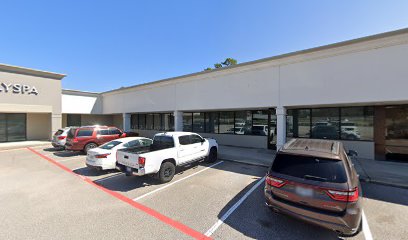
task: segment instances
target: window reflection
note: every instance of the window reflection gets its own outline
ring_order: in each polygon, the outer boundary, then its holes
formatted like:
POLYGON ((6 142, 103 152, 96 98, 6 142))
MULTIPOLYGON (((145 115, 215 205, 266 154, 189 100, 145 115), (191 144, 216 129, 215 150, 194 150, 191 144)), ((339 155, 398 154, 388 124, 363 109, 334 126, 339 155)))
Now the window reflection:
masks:
POLYGON ((374 107, 346 107, 344 108, 326 108, 304 109, 291 109, 287 111, 287 137, 300 137, 324 139, 332 139, 351 140, 355 141, 360 140, 373 140, 374 134, 374 128, 373 124, 374 118, 374 107))
POLYGON ((311 134, 312 138, 323 139, 339 139, 339 108, 322 108, 318 109, 312 109, 312 125, 311 134))
POLYGON ((348 108, 341 108, 341 138, 347 140, 369 140, 373 139, 374 132, 373 125, 374 111, 372 107, 352 107, 348 108))
POLYGON ((201 133, 205 132, 205 126, 204 122, 205 118, 205 113, 193 113, 193 126, 192 131, 201 133))
POLYGON ((192 113, 183 113, 183 131, 191 132, 192 130, 192 113))
POLYGON ((220 112, 219 117, 219 133, 232 134, 234 134, 234 112, 220 112))
POLYGON ((218 125, 219 113, 217 112, 206 112, 205 115, 205 132, 208 133, 218 133, 218 125))

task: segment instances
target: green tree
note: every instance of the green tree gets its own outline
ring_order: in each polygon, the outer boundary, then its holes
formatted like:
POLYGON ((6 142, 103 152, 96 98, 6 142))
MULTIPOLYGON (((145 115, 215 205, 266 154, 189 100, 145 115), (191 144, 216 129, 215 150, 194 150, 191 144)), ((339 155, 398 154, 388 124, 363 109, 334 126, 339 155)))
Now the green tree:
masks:
MULTIPOLYGON (((226 58, 224 62, 214 64, 214 66, 216 69, 230 66, 235 65, 237 64, 237 60, 232 58, 226 58)), ((205 68, 204 71, 208 71, 213 69, 209 67, 207 68, 205 68)))

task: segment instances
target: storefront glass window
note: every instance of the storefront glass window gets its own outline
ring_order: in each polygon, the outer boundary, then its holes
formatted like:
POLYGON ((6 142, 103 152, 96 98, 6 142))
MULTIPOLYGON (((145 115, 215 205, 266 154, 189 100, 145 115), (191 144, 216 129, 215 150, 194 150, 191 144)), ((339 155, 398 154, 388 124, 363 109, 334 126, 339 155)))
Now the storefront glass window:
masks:
POLYGON ((196 132, 201 133, 205 132, 205 113, 201 112, 202 113, 193 113, 193 132, 196 132))
POLYGON ((136 114, 131 114, 131 129, 138 129, 138 115, 136 114))
POLYGON ((153 114, 154 130, 160 131, 161 130, 162 130, 161 118, 161 114, 156 114, 158 113, 154 114, 153 114))
POLYGON ((146 128, 146 114, 139 114, 138 117, 138 121, 139 129, 141 130, 145 130, 146 128))
POLYGON ((252 111, 252 120, 253 124, 251 130, 246 132, 245 134, 267 136, 268 132, 268 111, 266 110, 258 110, 256 111, 252 111))
POLYGON ((163 126, 164 130, 169 131, 173 131, 174 129, 174 118, 173 114, 169 113, 165 113, 164 115, 163 113, 163 126))
POLYGON ((153 129, 154 119, 154 114, 146 114, 146 130, 153 130, 154 128, 153 129))
POLYGON ((209 112, 205 113, 205 132, 208 133, 218 133, 218 124, 219 118, 218 120, 219 115, 218 112, 209 112))
POLYGON ((339 139, 340 135, 339 124, 339 108, 320 108, 316 109, 312 109, 312 127, 311 132, 312 138, 323 139, 339 139))
POLYGON ((373 125, 374 111, 373 107, 351 107, 347 108, 341 108, 341 140, 373 140, 374 130, 373 125))
POLYGON ((250 133, 250 132, 252 128, 252 111, 239 111, 235 112, 235 126, 234 128, 235 134, 241 135, 250 133))
POLYGON ((287 110, 287 137, 295 137, 306 138, 310 137, 310 109, 295 109, 291 110, 287 110))
POLYGON ((234 134, 234 112, 220 112, 219 127, 219 133, 230 134, 234 134))
POLYGON ((192 113, 183 113, 183 131, 191 132, 192 130, 192 113))

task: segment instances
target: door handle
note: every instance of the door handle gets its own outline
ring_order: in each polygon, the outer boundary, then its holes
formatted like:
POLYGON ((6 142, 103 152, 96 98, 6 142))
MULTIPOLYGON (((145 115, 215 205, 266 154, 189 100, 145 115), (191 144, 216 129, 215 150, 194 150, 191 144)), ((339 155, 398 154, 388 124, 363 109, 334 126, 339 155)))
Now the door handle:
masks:
POLYGON ((180 152, 185 150, 183 149, 179 149, 180 152))

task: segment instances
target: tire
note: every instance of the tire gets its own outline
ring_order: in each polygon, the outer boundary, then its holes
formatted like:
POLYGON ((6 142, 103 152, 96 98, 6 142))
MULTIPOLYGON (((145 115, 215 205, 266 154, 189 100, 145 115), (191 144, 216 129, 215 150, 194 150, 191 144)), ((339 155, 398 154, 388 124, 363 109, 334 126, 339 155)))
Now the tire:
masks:
POLYGON ((158 178, 161 183, 165 183, 170 182, 173 178, 175 173, 176 167, 172 162, 163 162, 158 173, 158 178))
POLYGON ((217 161, 218 157, 217 149, 214 146, 212 149, 211 147, 209 154, 206 159, 206 162, 211 163, 213 163, 217 161))
POLYGON ((89 143, 85 145, 84 150, 83 150, 86 155, 87 153, 90 149, 98 147, 97 146, 97 144, 93 143, 89 143))

